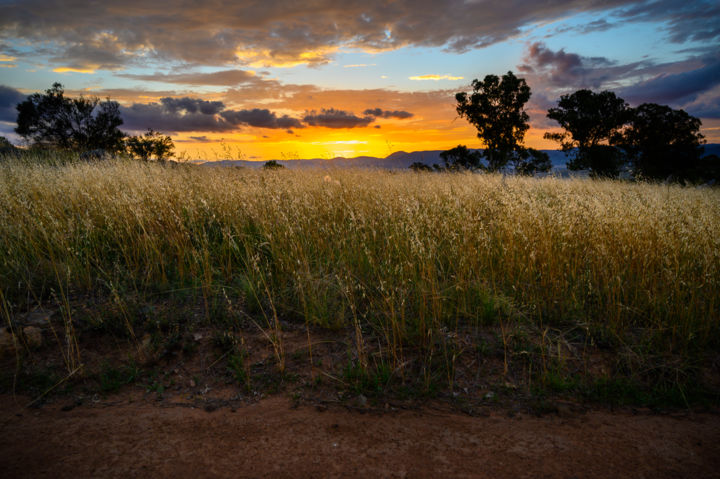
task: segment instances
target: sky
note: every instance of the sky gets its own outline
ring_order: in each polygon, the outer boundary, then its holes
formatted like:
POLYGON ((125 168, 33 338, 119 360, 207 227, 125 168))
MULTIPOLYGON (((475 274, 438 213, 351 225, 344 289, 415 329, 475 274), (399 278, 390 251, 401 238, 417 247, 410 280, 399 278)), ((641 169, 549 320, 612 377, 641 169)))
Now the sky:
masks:
POLYGON ((383 157, 395 151, 442 150, 462 144, 472 148, 483 147, 473 128, 455 112, 455 92, 470 91, 471 80, 512 71, 527 81, 533 95, 526 106, 531 126, 525 138, 526 146, 547 149, 558 148, 542 136, 558 126, 545 115, 561 96, 583 88, 613 91, 634 107, 647 101, 681 108, 703 120, 701 131, 709 142, 720 143, 720 5, 719 1, 521 0, 414 0, 204 1, 0 0, 0 134, 15 142, 16 104, 59 81, 68 95, 105 97, 120 102, 125 132, 136 135, 151 127, 173 137, 177 153, 189 159, 214 160, 228 158, 253 160, 371 156, 383 157))

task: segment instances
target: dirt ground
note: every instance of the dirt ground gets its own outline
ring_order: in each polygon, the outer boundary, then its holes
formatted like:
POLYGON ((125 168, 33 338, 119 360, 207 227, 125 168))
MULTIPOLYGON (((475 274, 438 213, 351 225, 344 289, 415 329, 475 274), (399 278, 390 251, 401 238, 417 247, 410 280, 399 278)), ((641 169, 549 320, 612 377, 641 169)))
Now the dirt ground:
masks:
POLYGON ((690 414, 658 415, 647 412, 593 410, 578 412, 565 411, 540 417, 498 410, 477 418, 434 406, 408 410, 350 410, 342 406, 318 407, 306 404, 296 407, 288 397, 280 395, 238 407, 201 408, 129 398, 103 400, 73 407, 59 403, 32 409, 23 408, 25 398, 0 397, 0 476, 8 478, 23 477, 84 478, 125 477, 409 477, 550 478, 703 478, 720 477, 720 416, 713 414, 690 414))

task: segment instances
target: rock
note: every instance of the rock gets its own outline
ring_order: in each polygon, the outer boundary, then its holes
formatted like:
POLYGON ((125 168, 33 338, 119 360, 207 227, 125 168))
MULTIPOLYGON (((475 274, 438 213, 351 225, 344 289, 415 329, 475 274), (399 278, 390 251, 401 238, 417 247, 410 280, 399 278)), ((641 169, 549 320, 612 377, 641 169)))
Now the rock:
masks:
POLYGON ((23 325, 40 327, 40 328, 48 326, 50 322, 51 318, 54 313, 55 312, 47 310, 41 309, 36 309, 36 310, 26 314, 24 318, 19 321, 23 325))
POLYGON ((43 336, 42 331, 39 327, 33 326, 27 326, 23 328, 23 335, 25 339, 27 346, 31 349, 36 349, 42 346, 43 340, 43 336))
POLYGON ((487 400, 491 400, 495 397, 495 393, 491 391, 487 393, 483 396, 483 399, 487 400))
POLYGON ((137 347, 137 353, 138 359, 142 365, 146 365, 151 363, 155 360, 154 355, 152 340, 151 336, 148 334, 146 334, 139 343, 137 347))
POLYGON ((366 407, 367 405, 368 400, 367 399, 364 395, 361 394, 357 396, 357 402, 358 406, 362 407, 366 407))

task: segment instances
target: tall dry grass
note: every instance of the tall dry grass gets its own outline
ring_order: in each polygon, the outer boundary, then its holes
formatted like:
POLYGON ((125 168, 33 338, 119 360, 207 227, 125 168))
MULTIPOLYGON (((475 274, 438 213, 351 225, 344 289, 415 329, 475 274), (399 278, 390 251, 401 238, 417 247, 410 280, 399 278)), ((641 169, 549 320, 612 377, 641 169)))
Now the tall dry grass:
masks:
MULTIPOLYGON (((539 179, 485 175, 366 171, 254 171, 242 169, 166 166, 117 160, 101 163, 73 163, 51 166, 7 160, 0 167, 0 290, 14 308, 53 297, 60 305, 75 295, 93 291, 120 298, 125 291, 146 295, 191 291, 207 306, 224 294, 271 330, 279 328, 279 319, 305 321, 310 325, 356 330, 358 354, 363 358, 363 335, 369 332, 381 339, 388 363, 401 363, 404 347, 427 352, 454 333, 520 319, 539 328, 577 329, 588 335, 664 353, 688 355, 717 345, 720 320, 720 189, 580 179, 539 179)), ((212 308, 206 307, 208 319, 213 322, 212 308)))

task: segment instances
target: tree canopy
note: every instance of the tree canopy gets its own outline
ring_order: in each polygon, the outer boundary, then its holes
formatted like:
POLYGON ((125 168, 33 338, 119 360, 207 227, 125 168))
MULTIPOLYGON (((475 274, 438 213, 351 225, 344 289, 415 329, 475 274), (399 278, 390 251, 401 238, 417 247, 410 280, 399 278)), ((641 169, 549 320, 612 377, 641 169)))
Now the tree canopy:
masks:
POLYGON ((481 161, 483 154, 476 151, 471 151, 464 145, 459 145, 451 149, 440 153, 440 158, 443 160, 446 170, 474 170, 482 167, 481 161))
POLYGON ((635 176, 651 179, 661 179, 674 178, 682 180, 694 178, 700 174, 698 170, 703 150, 704 137, 699 131, 701 121, 682 110, 674 110, 668 106, 651 103, 645 103, 632 110, 629 128, 624 131, 619 141, 628 154, 635 176))
POLYGON ((498 171, 502 169, 523 150, 522 144, 525 134, 529 127, 527 114, 523 109, 531 95, 530 88, 524 79, 517 77, 510 71, 501 78, 495 75, 487 75, 482 82, 476 79, 471 84, 473 91, 470 95, 464 92, 456 93, 457 106, 456 110, 459 115, 467 119, 478 131, 477 136, 486 146, 482 156, 488 161, 485 167, 488 171, 498 171))
POLYGON ((622 153, 612 146, 617 142, 621 130, 631 119, 631 110, 625 101, 610 91, 595 93, 585 88, 570 94, 561 96, 557 107, 549 109, 547 117, 558 122, 565 132, 561 133, 546 133, 544 138, 558 141, 566 154, 574 152, 568 164, 569 169, 589 169, 593 176, 617 176, 624 162, 622 153))
POLYGON ((532 176, 536 173, 549 171, 552 167, 551 162, 547 153, 531 148, 527 148, 519 151, 515 157, 511 160, 514 164, 516 173, 522 175, 532 176))
POLYGON ((268 170, 274 170, 286 168, 283 165, 279 163, 275 160, 268 160, 270 161, 266 161, 263 165, 262 168, 268 170))
POLYGON ((149 128, 143 136, 135 136, 129 137, 126 141, 127 153, 131 156, 146 161, 152 159, 163 161, 170 157, 174 149, 174 145, 171 138, 149 128))
POLYGON ((64 96, 64 89, 60 83, 55 83, 44 94, 34 93, 16 107, 18 112, 16 132, 35 146, 69 149, 80 151, 95 150, 103 150, 114 153, 122 151, 124 134, 117 128, 123 123, 117 102, 107 100, 102 102, 96 97, 68 98, 64 96))

